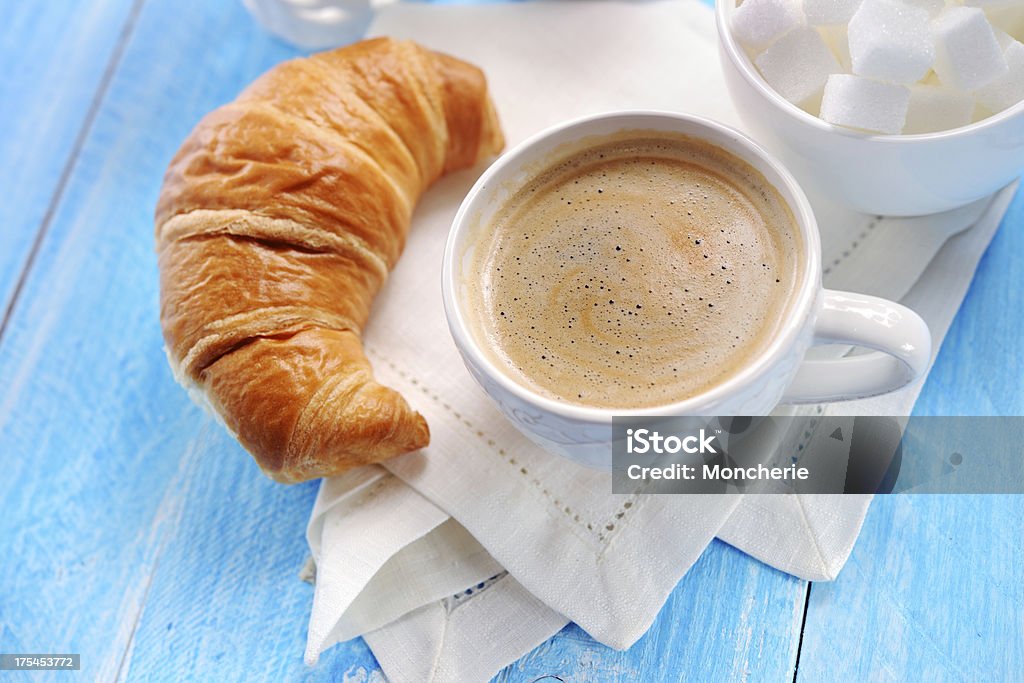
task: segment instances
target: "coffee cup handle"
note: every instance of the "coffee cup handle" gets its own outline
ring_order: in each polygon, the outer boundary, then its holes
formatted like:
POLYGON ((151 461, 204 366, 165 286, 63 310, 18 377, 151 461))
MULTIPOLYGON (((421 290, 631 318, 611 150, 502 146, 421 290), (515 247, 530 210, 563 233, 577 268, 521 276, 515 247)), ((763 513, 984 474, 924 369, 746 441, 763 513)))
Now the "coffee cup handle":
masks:
POLYGON ((872 296, 825 289, 814 329, 814 345, 838 344, 866 347, 874 350, 865 354, 826 359, 804 359, 784 396, 783 403, 815 403, 859 399, 895 391, 921 377, 927 369, 931 358, 931 335, 926 323, 917 313, 897 303, 872 296))

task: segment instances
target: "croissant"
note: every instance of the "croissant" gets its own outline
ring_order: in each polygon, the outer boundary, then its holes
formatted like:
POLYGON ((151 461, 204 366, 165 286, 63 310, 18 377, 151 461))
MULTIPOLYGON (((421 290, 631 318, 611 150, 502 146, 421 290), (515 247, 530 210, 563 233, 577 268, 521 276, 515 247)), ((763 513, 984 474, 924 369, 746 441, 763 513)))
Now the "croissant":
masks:
POLYGON ((234 101, 208 114, 194 129, 170 163, 155 212, 155 232, 160 273, 160 313, 167 354, 176 378, 202 403, 210 406, 269 476, 288 483, 329 475, 424 447, 430 439, 427 423, 396 391, 376 383, 359 339, 374 297, 402 252, 414 206, 424 189, 446 172, 469 167, 502 149, 504 141, 482 72, 469 64, 409 42, 380 38, 281 64, 257 79, 234 101))

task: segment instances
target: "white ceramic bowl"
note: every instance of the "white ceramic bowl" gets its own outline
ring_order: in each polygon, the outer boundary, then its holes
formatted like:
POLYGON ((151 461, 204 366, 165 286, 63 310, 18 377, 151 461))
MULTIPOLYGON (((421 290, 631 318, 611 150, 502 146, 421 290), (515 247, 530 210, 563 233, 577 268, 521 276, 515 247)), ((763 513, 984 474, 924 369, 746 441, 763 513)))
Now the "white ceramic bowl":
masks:
POLYGON ((827 123, 783 99, 764 80, 729 28, 737 0, 716 0, 716 12, 720 55, 728 88, 738 112, 753 137, 780 158, 808 192, 822 195, 864 213, 899 216, 932 214, 962 206, 999 190, 1024 172, 1024 102, 980 122, 954 130, 920 135, 877 135, 859 132, 827 123))

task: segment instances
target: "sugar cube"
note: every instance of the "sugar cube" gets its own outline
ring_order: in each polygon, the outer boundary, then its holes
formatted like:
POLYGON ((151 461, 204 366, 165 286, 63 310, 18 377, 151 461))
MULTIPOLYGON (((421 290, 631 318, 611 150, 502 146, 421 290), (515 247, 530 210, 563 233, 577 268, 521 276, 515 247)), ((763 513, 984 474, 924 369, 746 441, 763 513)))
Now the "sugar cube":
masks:
POLYGON ((901 85, 880 82, 850 74, 834 74, 829 77, 825 85, 820 114, 823 120, 835 124, 867 131, 891 134, 899 134, 904 127, 910 96, 909 88, 901 85))
POLYGON ((905 123, 902 133, 907 134, 919 134, 949 130, 967 125, 971 122, 975 107, 974 99, 970 95, 942 86, 914 84, 910 88, 910 96, 905 123))
POLYGON ((745 0, 736 9, 731 19, 732 30, 739 41, 748 48, 755 50, 764 49, 775 40, 804 22, 799 0, 745 0))
POLYGON ((818 32, 836 57, 846 73, 852 71, 847 30, 846 25, 830 25, 817 27, 818 32))
POLYGON ((814 25, 827 25, 844 24, 849 21, 863 0, 803 0, 803 10, 809 24, 814 25))
POLYGON ((930 17, 935 17, 943 10, 946 5, 945 0, 901 0, 904 4, 926 10, 929 14, 930 17))
POLYGON ((1002 76, 998 77, 987 85, 977 90, 976 95, 979 103, 987 109, 995 113, 1002 111, 1024 100, 1024 44, 1013 40, 1005 49, 1003 54, 1008 67, 1007 72, 1002 76))
POLYGON ((813 101, 821 92, 829 75, 842 72, 841 66, 815 29, 805 27, 790 31, 755 59, 756 66, 770 86, 783 97, 794 104, 813 106, 813 101))
POLYGON ((909 6, 897 0, 864 0, 847 27, 853 74, 868 78, 906 84, 918 81, 924 77, 932 66, 935 56, 935 52, 929 24, 929 13, 922 8, 909 6))
POLYGON ((936 54, 934 69, 943 83, 956 89, 968 91, 982 88, 1005 74, 1008 68, 995 34, 981 9, 961 6, 949 6, 932 22, 936 54))

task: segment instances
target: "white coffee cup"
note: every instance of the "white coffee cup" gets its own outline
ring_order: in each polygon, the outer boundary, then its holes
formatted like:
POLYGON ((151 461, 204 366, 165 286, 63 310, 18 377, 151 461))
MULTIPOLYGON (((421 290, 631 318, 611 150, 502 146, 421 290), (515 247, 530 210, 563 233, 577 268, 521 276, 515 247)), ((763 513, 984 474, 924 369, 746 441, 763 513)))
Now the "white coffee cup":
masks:
POLYGON ((930 332, 920 316, 899 304, 871 296, 826 290, 821 285, 820 237, 810 204, 792 176, 762 148, 739 132, 708 120, 674 113, 642 111, 603 114, 570 121, 540 133, 503 155, 484 173, 467 195, 455 218, 445 247, 442 278, 443 298, 450 331, 469 371, 510 421, 541 447, 586 465, 603 467, 611 465, 611 416, 652 415, 753 416, 769 414, 780 402, 803 403, 854 399, 895 391, 923 374, 930 359, 930 332), (520 384, 485 351, 468 320, 467 292, 481 285, 479 273, 473 272, 473 250, 480 244, 493 216, 510 195, 547 166, 567 144, 578 150, 585 139, 634 130, 666 132, 695 137, 728 151, 756 168, 778 191, 792 211, 803 246, 802 278, 793 293, 787 319, 765 349, 732 376, 703 393, 668 405, 630 410, 578 406, 545 397, 520 384), (847 344, 875 349, 868 354, 827 360, 803 360, 806 352, 813 344, 847 344))
POLYGON ((883 135, 860 132, 825 122, 784 99, 765 81, 731 31, 730 24, 737 0, 716 0, 719 51, 727 87, 744 125, 756 139, 779 157, 807 189, 859 211, 878 215, 909 216, 938 213, 962 206, 989 195, 1009 184, 1024 171, 1024 102, 971 125, 947 131, 913 135, 883 135))

